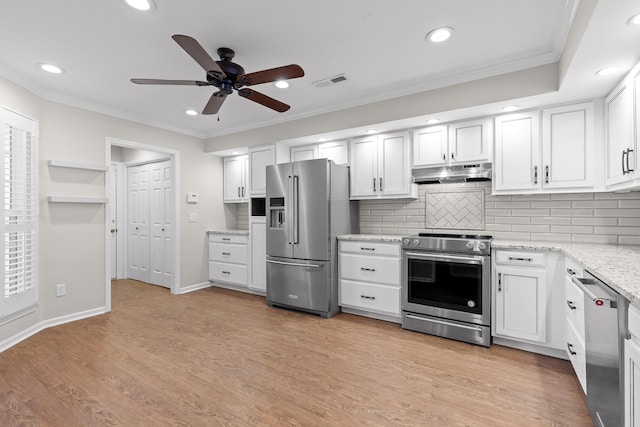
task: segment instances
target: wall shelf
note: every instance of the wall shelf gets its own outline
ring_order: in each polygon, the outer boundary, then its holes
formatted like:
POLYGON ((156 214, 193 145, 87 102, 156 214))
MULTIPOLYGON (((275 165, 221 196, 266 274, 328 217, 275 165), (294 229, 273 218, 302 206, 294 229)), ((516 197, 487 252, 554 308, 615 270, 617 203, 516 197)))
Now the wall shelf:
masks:
POLYGON ((48 196, 46 200, 50 203, 72 203, 95 204, 105 204, 109 201, 107 198, 85 197, 56 196, 48 196))
POLYGON ((49 160, 48 165, 52 167, 62 167, 67 168, 88 170, 95 171, 104 172, 108 171, 109 167, 105 165, 90 164, 77 162, 61 161, 53 160, 49 160))

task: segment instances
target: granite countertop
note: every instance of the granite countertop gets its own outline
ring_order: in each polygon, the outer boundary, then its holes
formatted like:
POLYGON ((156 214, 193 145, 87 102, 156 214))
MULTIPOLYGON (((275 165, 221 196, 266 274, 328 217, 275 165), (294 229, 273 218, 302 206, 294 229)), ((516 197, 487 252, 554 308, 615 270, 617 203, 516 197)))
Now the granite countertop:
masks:
POLYGON ((492 248, 499 249, 540 250, 560 251, 581 265, 593 275, 624 296, 633 304, 640 308, 640 246, 624 245, 598 244, 546 242, 514 241, 495 239, 492 243, 492 248))
POLYGON ((383 235, 361 234, 349 234, 347 235, 338 236, 338 240, 368 241, 372 241, 384 243, 401 243, 403 236, 399 235, 383 235))
POLYGON ((237 235, 249 235, 249 231, 247 230, 210 230, 206 233, 211 234, 218 234, 237 235))

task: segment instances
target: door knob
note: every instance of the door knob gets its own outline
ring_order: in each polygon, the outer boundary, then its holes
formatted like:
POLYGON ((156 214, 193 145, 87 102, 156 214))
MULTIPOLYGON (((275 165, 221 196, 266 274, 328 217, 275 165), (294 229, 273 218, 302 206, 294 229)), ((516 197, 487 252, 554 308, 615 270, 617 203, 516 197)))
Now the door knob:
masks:
POLYGON ((109 230, 112 232, 110 233, 114 233, 118 230, 114 229, 109 230))

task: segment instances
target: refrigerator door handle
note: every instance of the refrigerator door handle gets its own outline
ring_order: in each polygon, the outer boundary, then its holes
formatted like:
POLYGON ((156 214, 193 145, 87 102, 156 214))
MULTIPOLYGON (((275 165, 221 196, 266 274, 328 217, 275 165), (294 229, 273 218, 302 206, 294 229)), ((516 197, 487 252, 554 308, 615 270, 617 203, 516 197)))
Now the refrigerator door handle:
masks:
POLYGON ((294 220, 293 211, 293 176, 289 174, 288 178, 289 182, 288 183, 288 192, 286 200, 286 204, 285 208, 287 212, 286 211, 285 217, 288 218, 287 237, 287 241, 289 245, 293 245, 293 224, 294 220))
POLYGON ((312 268, 320 268, 323 266, 315 264, 310 264, 296 263, 279 261, 273 260, 269 260, 269 259, 265 261, 268 263, 277 264, 291 266, 307 267, 312 268))
POLYGON ((298 207, 299 201, 299 187, 298 182, 299 176, 293 174, 293 236, 293 244, 299 244, 299 205, 298 207))

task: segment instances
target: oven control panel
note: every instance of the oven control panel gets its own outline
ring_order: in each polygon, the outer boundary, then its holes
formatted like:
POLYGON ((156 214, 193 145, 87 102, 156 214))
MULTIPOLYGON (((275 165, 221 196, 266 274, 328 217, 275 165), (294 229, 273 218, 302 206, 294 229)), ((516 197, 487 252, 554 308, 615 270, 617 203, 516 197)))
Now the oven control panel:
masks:
POLYGON ((467 237, 438 238, 415 236, 410 236, 402 238, 402 245, 404 249, 410 249, 428 251, 447 251, 463 253, 486 254, 490 253, 490 239, 471 239, 467 237))

